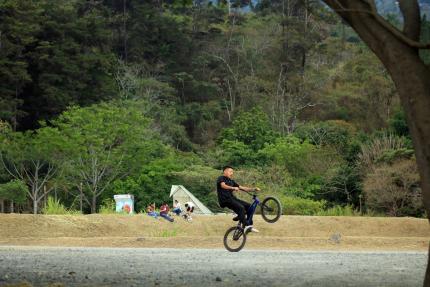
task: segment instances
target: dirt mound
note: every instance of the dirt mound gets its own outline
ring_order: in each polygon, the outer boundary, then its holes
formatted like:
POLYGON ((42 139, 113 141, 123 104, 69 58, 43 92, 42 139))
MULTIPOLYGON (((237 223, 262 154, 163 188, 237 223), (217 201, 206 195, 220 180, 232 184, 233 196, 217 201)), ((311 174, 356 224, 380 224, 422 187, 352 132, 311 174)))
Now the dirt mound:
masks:
MULTIPOLYGON (((226 229, 234 224, 231 215, 195 216, 193 221, 189 223, 177 217, 173 224, 161 218, 157 220, 146 215, 135 215, 131 216, 117 215, 42 215, 0 214, 0 245, 39 245, 72 246, 153 247, 189 247, 222 248, 222 237, 226 229)), ((260 234, 253 234, 246 246, 252 248, 331 249, 365 250, 369 249, 388 250, 427 250, 430 237, 430 227, 427 219, 407 218, 345 217, 287 216, 283 216, 276 224, 267 224, 258 216, 253 224, 260 230, 260 234)))

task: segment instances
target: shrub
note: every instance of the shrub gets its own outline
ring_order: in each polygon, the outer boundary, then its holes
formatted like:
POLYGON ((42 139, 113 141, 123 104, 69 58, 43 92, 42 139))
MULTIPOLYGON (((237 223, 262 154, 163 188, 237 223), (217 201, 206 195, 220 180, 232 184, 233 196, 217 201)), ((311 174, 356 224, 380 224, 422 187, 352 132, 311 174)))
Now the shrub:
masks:
POLYGON ((309 140, 312 144, 319 145, 330 145, 341 146, 348 142, 349 139, 356 131, 355 127, 351 124, 341 120, 332 120, 330 121, 321 122, 313 123, 307 123, 300 126, 295 130, 294 134, 303 140, 309 140))
POLYGON ((42 213, 48 215, 57 215, 76 214, 80 214, 80 212, 75 210, 69 210, 62 205, 59 200, 55 200, 52 196, 48 197, 48 198, 46 206, 42 209, 42 213))
POLYGON ((351 204, 357 206, 359 205, 359 197, 362 191, 362 175, 359 169, 355 166, 345 164, 336 169, 334 174, 325 178, 324 177, 324 182, 320 192, 319 192, 316 199, 323 199, 336 204, 343 204, 341 203, 351 204))
POLYGON ((338 205, 331 208, 329 208, 325 210, 320 211, 315 214, 318 216, 358 216, 361 214, 353 208, 354 207, 350 205, 342 206, 338 205))
POLYGON ((28 189, 27 185, 22 181, 20 180, 13 180, 7 183, 1 184, 0 185, 0 199, 12 200, 13 201, 17 203, 23 203, 25 202, 28 189))
POLYGON ((240 141, 234 140, 235 141, 224 139, 219 147, 220 148, 219 153, 220 162, 227 163, 234 166, 239 166, 246 165, 253 162, 255 158, 255 153, 251 147, 240 141))
POLYGON ((99 209, 99 213, 102 214, 115 214, 116 212, 116 205, 114 200, 110 198, 107 198, 103 200, 101 205, 99 209))
POLYGON ((342 163, 342 160, 336 152, 328 147, 323 147, 319 148, 307 142, 302 142, 297 138, 293 136, 287 136, 289 137, 278 138, 274 144, 269 144, 259 151, 258 156, 261 162, 272 163, 285 167, 289 172, 291 174, 296 177, 320 176, 325 174, 342 163))
POLYGON ((330 120, 330 121, 311 123, 307 123, 298 127, 294 133, 294 135, 304 141, 308 141, 317 146, 330 146, 332 147, 345 158, 351 157, 355 145, 354 138, 356 134, 356 128, 351 124, 341 120, 330 120))
POLYGON ((358 157, 359 162, 363 168, 367 169, 371 169, 377 163, 384 159, 384 157, 389 159, 390 161, 393 159, 393 155, 399 155, 402 157, 406 154, 410 153, 407 149, 407 142, 406 138, 397 136, 392 134, 385 134, 380 137, 375 138, 374 140, 367 144, 362 146, 362 150, 358 157))
POLYGON ((410 159, 406 160, 402 159, 391 164, 383 163, 374 168, 374 170, 368 174, 364 182, 364 190, 366 206, 371 209, 377 212, 383 212, 391 216, 422 216, 424 209, 421 198, 422 197, 421 190, 419 186, 419 177, 415 161, 410 159))
POLYGON ((376 163, 380 162, 387 163, 393 163, 395 160, 400 159, 407 159, 411 158, 414 154, 414 150, 405 148, 402 148, 398 149, 393 149, 384 151, 380 156, 375 159, 376 163))
POLYGON ((395 134, 399 136, 411 137, 410 136, 410 134, 406 119, 406 115, 404 111, 401 109, 397 109, 393 114, 390 120, 389 121, 389 129, 395 134))
POLYGON ((306 198, 310 199, 314 198, 317 194, 321 192, 322 185, 323 183, 323 178, 319 177, 309 177, 305 178, 302 178, 296 179, 291 183, 293 184, 289 185, 285 192, 286 195, 294 197, 306 198))
POLYGON ((297 138, 293 136, 289 136, 287 137, 279 138, 272 144, 267 144, 263 149, 258 152, 258 155, 262 162, 270 163, 271 162, 286 167, 289 171, 289 172, 295 176, 299 176, 303 175, 307 173, 306 168, 306 161, 309 160, 309 156, 315 149, 315 147, 307 142, 302 142, 297 138))
POLYGON ((272 142, 276 138, 276 134, 272 128, 267 114, 263 112, 260 108, 255 108, 248 112, 242 112, 234 119, 230 128, 227 128, 222 131, 220 139, 221 143, 224 140, 237 141, 241 142, 250 147, 255 151, 259 150, 263 147, 265 143, 272 142))
POLYGON ((323 210, 326 204, 326 201, 314 201, 314 200, 295 197, 289 197, 285 196, 280 198, 284 214, 295 215, 314 215, 323 210))

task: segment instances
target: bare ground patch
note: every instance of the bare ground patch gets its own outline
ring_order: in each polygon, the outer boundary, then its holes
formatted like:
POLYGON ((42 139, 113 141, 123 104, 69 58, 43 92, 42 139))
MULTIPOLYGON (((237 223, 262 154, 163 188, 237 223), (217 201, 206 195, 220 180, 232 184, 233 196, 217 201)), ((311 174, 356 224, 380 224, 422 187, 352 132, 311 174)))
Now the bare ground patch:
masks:
MULTIPOLYGON (((0 245, 80 246, 85 247, 154 247, 177 248, 223 248, 222 238, 226 229, 234 224, 230 215, 202 216, 195 216, 193 221, 189 223, 177 217, 173 224, 162 219, 156 220, 145 215, 124 216, 120 215, 48 215, 0 214, 0 245)), ((260 230, 260 234, 251 234, 247 242, 246 248, 260 249, 340 250, 412 250, 427 251, 430 238, 430 227, 427 219, 407 218, 346 217, 288 216, 284 216, 276 223, 270 225, 257 216, 254 225, 260 230)))

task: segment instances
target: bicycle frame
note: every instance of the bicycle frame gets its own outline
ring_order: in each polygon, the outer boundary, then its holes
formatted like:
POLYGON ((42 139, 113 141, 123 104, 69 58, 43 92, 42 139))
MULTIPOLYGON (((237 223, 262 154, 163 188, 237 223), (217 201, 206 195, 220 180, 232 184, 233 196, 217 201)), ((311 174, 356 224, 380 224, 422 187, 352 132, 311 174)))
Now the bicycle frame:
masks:
MULTIPOLYGON (((247 223, 248 225, 252 225, 253 223, 253 216, 257 207, 258 206, 260 202, 255 193, 251 196, 253 197, 253 202, 247 211, 247 223)), ((248 191, 247 193, 249 194, 248 191)))

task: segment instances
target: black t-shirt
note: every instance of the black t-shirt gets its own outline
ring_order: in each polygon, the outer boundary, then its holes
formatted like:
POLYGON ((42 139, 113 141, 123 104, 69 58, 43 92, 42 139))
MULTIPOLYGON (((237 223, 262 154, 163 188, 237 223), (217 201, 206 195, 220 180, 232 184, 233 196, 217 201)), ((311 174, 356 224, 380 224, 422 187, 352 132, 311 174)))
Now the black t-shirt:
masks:
POLYGON ((222 176, 218 177, 216 185, 217 185, 217 190, 219 203, 221 204, 224 202, 229 201, 234 198, 235 198, 233 195, 233 190, 231 190, 223 189, 221 186, 221 182, 224 182, 226 185, 234 187, 239 187, 239 183, 238 185, 234 180, 229 178, 225 176, 222 176))

